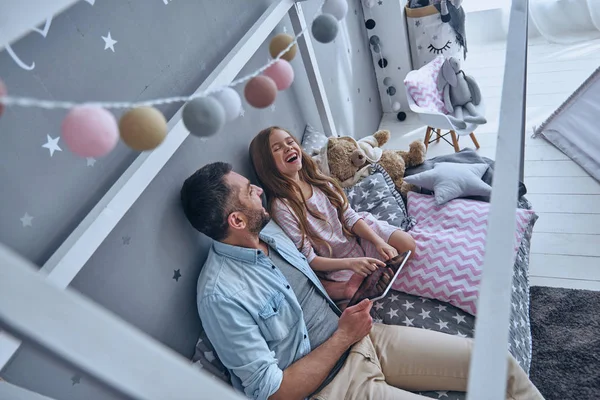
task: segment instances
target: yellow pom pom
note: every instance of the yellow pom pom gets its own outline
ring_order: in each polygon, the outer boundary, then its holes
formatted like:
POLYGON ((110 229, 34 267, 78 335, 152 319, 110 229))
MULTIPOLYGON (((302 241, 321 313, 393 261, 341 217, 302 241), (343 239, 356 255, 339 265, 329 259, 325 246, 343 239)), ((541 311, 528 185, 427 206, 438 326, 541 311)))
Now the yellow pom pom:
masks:
POLYGON ((120 136, 124 143, 133 150, 140 151, 152 150, 162 143, 167 133, 167 123, 165 118, 162 113, 155 108, 151 107, 139 107, 129 111, 122 116, 119 123, 120 136))
MULTIPOLYGON (((270 43, 269 48, 270 55, 274 58, 289 45, 293 42, 294 38, 289 35, 284 33, 280 33, 273 38, 270 43)), ((281 58, 289 62, 295 57, 297 50, 297 46, 295 43, 281 58)))

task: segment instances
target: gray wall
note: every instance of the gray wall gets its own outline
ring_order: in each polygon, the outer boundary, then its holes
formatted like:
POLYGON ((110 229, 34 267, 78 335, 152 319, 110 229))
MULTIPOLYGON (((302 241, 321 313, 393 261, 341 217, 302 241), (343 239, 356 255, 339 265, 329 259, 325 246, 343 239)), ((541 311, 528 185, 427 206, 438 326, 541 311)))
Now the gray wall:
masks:
MULTIPOLYGON (((140 100, 193 92, 268 6, 270 1, 227 0, 211 1, 173 0, 166 6, 162 0, 96 0, 94 6, 83 0, 53 19, 47 38, 33 32, 12 46, 15 52, 25 63, 36 62, 33 70, 22 69, 5 51, 0 54, 0 74, 13 95, 72 100, 140 100), (110 30, 116 52, 105 50, 103 38, 110 30)), ((293 62, 297 80, 291 89, 279 95, 274 109, 256 110, 244 104, 246 115, 229 124, 220 134, 203 143, 194 137, 188 138, 75 279, 73 287, 186 357, 191 357, 200 326, 195 304, 195 285, 209 242, 189 226, 179 208, 178 193, 182 181, 197 168, 211 161, 222 160, 232 162, 236 170, 248 174, 247 147, 254 134, 268 125, 276 124, 288 127, 300 138, 306 123, 321 126, 299 55, 293 62), (173 279, 175 269, 180 271, 181 279, 173 279)), ((64 112, 11 107, 0 120, 0 183, 2 187, 0 214, 0 240, 41 266, 127 167, 137 155, 122 145, 90 167, 86 161, 70 153, 61 140, 58 144, 62 149, 51 157, 48 149, 42 147, 48 135, 57 138, 64 112), (33 217, 32 226, 23 226, 20 219, 26 212, 33 217)), ((337 127, 341 134, 359 137, 373 133, 379 124, 381 109, 359 1, 350 0, 350 10, 340 34, 333 45, 314 44, 337 127)), ((58 399, 103 399, 116 397, 83 375, 73 383, 74 370, 42 355, 30 346, 23 346, 1 375, 8 381, 58 399)), ((266 42, 241 73, 251 71, 268 61, 266 42)), ((307 19, 312 16, 318 4, 311 0, 304 3, 307 19)), ((179 104, 160 108, 168 118, 175 113, 179 104)), ((281 32, 284 26, 292 32, 287 17, 273 33, 281 32)))

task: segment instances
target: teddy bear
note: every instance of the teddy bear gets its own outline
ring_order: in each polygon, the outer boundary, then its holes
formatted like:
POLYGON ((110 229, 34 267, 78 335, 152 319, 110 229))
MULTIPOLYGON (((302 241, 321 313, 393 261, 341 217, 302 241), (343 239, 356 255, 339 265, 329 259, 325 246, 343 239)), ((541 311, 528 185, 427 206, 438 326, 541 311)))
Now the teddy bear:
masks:
POLYGON ((342 187, 350 187, 371 173, 370 164, 377 163, 382 166, 390 176, 399 192, 405 197, 408 191, 413 190, 414 186, 404 182, 404 175, 406 167, 416 166, 424 163, 426 150, 424 144, 418 140, 411 143, 408 151, 384 150, 380 148, 390 139, 390 132, 386 130, 379 130, 374 134, 359 140, 349 137, 330 137, 323 148, 315 152, 313 157, 320 169, 324 174, 335 178, 341 183, 342 187))

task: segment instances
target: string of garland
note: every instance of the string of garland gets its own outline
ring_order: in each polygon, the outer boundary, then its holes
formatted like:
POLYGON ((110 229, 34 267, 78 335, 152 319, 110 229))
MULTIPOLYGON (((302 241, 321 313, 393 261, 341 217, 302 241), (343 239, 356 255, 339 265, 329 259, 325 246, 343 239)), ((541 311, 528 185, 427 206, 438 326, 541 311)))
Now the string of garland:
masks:
POLYGON ((334 40, 339 30, 339 22, 345 18, 348 10, 347 0, 323 0, 317 10, 311 24, 306 27, 294 37, 282 32, 271 39, 269 46, 269 53, 273 59, 252 73, 233 81, 229 85, 221 86, 187 96, 177 96, 137 102, 76 102, 47 100, 9 95, 5 84, 0 80, 0 117, 6 107, 14 106, 69 110, 61 125, 61 137, 72 152, 82 157, 101 157, 112 151, 120 139, 130 148, 137 151, 153 150, 163 142, 167 134, 167 120, 155 106, 174 103, 185 103, 182 112, 183 123, 192 135, 202 137, 214 135, 220 131, 226 123, 240 116, 242 108, 242 100, 233 87, 244 84, 244 97, 250 106, 261 109, 268 107, 274 103, 278 92, 290 87, 294 79, 294 72, 290 62, 297 54, 297 41, 310 27, 313 38, 322 43, 328 43, 334 40), (114 116, 108 109, 128 109, 118 122, 114 116))

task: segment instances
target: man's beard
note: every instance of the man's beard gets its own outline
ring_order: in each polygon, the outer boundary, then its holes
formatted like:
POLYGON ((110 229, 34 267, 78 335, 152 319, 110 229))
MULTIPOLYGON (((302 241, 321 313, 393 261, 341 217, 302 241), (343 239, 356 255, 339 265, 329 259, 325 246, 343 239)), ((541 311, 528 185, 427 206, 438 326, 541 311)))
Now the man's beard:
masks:
POLYGON ((268 223, 270 221, 270 217, 268 213, 264 209, 258 210, 252 210, 247 209, 243 210, 248 219, 248 231, 254 234, 258 234, 268 223))

